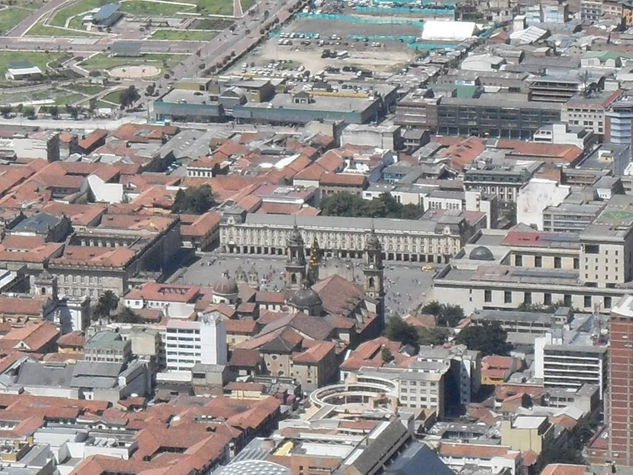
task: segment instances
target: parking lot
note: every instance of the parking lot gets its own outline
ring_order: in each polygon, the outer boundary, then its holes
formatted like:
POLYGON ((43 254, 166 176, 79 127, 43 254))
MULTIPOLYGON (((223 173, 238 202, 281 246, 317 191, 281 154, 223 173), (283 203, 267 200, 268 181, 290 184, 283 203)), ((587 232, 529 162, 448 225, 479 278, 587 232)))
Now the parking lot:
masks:
MULTIPOLYGON (((261 290, 283 290, 283 275, 285 262, 284 258, 268 256, 243 256, 225 255, 215 252, 201 254, 197 261, 174 275, 173 283, 210 286, 219 279, 224 270, 228 270, 231 276, 235 276, 237 268, 241 266, 247 273, 253 268, 258 272, 261 290)), ((385 307, 388 315, 403 315, 417 308, 426 299, 432 284, 433 271, 424 271, 420 265, 400 263, 385 263, 385 307)), ((362 285, 362 261, 345 259, 330 259, 320 264, 320 277, 323 278, 335 273, 362 285)))

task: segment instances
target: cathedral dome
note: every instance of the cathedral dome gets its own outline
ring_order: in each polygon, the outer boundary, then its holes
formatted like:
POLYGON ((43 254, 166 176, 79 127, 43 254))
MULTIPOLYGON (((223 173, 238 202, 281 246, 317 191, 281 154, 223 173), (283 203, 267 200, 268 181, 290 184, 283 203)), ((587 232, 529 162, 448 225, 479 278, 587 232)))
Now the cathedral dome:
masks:
POLYGON ((224 271, 224 272, 220 280, 217 281, 213 286, 213 290, 215 294, 222 295, 231 295, 238 294, 238 287, 236 281, 230 277, 228 271, 224 271))
POLYGON ((314 308, 322 305, 322 300, 318 293, 312 289, 308 287, 304 287, 293 294, 290 298, 288 302, 289 304, 299 310, 310 310, 314 308))

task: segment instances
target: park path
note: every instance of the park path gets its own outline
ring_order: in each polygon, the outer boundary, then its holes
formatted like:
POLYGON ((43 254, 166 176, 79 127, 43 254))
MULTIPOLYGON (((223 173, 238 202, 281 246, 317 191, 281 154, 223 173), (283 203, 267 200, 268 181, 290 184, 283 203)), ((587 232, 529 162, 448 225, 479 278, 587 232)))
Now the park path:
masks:
POLYGON ((233 16, 236 18, 241 18, 244 14, 242 9, 241 0, 234 0, 233 3, 233 16))
POLYGON ((22 21, 5 35, 9 37, 21 37, 36 23, 44 16, 68 1, 69 0, 51 0, 46 2, 43 6, 34 12, 22 21))

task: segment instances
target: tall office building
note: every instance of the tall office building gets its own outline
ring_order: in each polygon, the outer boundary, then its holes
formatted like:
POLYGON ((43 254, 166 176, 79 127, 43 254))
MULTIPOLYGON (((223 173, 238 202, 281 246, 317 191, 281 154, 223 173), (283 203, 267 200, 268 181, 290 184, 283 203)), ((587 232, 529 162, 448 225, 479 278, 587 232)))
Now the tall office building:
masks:
POLYGON ((609 394, 608 421, 609 425, 608 450, 608 457, 619 466, 633 466, 633 406, 631 402, 633 398, 633 295, 626 295, 612 308, 609 326, 610 333, 609 368, 609 394))
POLYGON ((206 314, 199 314, 197 321, 174 319, 169 319, 166 326, 165 343, 165 353, 167 370, 171 372, 178 371, 190 371, 196 364, 211 365, 225 365, 227 361, 226 338, 226 329, 221 317, 216 311, 206 314))

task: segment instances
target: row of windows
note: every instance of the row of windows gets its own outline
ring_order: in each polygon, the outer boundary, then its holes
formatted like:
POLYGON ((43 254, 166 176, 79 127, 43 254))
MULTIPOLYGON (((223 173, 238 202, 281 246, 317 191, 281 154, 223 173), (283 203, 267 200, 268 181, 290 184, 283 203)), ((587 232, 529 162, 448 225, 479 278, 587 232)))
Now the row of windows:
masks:
MULTIPOLYGON (((504 291, 504 303, 509 304, 513 303, 513 291, 504 291)), ((532 292, 523 292, 523 303, 528 305, 532 304, 532 292)), ((552 293, 544 293, 543 305, 552 305, 552 293)), ((572 306, 572 296, 566 293, 563 297, 563 305, 568 306, 572 306)), ((488 303, 492 302, 492 290, 484 290, 484 301, 488 303)), ((583 304, 585 308, 592 307, 592 296, 584 296, 583 304)), ((604 308, 611 308, 612 298, 606 295, 603 299, 604 308)))
MULTIPOLYGON (((542 256, 534 256, 534 267, 541 268, 543 264, 542 256)), ((523 266, 523 255, 515 255, 515 266, 523 266)), ((562 268, 562 258, 555 256, 554 259, 554 268, 562 268)), ((578 270, 579 266, 579 258, 573 258, 573 268, 578 270)))

